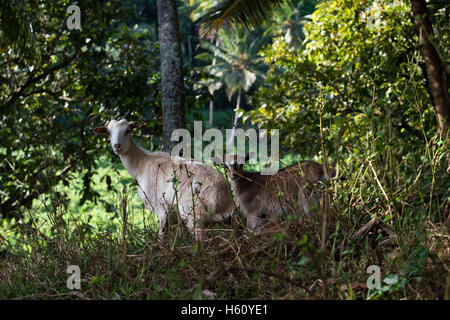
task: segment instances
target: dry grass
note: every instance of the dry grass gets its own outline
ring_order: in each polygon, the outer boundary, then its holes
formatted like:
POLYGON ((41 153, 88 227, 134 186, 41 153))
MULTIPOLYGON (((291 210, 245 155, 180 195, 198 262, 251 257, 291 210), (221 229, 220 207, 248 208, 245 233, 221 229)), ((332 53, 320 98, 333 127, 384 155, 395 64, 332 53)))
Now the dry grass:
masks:
POLYGON ((263 232, 255 236, 247 232, 243 226, 243 216, 234 217, 231 225, 217 226, 209 232, 209 236, 202 247, 198 246, 187 231, 181 225, 172 225, 166 243, 157 242, 156 235, 144 230, 120 230, 126 237, 125 241, 106 233, 83 238, 77 237, 47 238, 45 243, 40 234, 23 232, 29 250, 4 250, 0 268, 0 294, 1 298, 24 299, 208 299, 365 299, 369 298, 434 299, 448 298, 449 265, 450 261, 449 236, 441 225, 427 225, 426 242, 422 244, 428 248, 422 273, 408 278, 404 286, 400 288, 393 287, 379 293, 368 291, 366 284, 366 267, 372 264, 380 265, 383 277, 388 274, 401 274, 401 269, 410 259, 390 231, 384 231, 385 226, 379 222, 357 228, 332 221, 324 252, 320 250, 319 221, 311 220, 299 225, 294 217, 288 217, 279 223, 267 225, 263 232), (66 288, 67 275, 66 266, 75 264, 81 267, 81 290, 70 290, 66 288))
POLYGON ((337 163, 339 168, 347 167, 345 180, 339 180, 340 176, 324 188, 329 198, 328 218, 325 224, 320 218, 309 217, 299 224, 296 215, 282 217, 276 222, 268 223, 260 234, 254 236, 245 229, 245 218, 240 214, 235 215, 230 223, 212 225, 203 246, 199 246, 181 223, 175 223, 169 228, 166 243, 159 242, 155 231, 149 227, 136 227, 128 218, 126 193, 119 196, 120 228, 115 232, 100 228, 95 230, 74 219, 68 219, 71 211, 55 192, 48 210, 48 221, 51 225, 50 232, 43 230, 38 221, 19 224, 0 242, 0 297, 6 299, 450 299, 450 252, 448 223, 449 175, 445 156, 449 148, 441 148, 428 163, 422 160, 418 171, 418 161, 411 157, 408 164, 403 159, 394 165, 381 155, 373 160, 355 158, 350 161, 359 162, 359 166, 348 166, 349 159, 337 163), (69 290, 65 284, 69 276, 65 271, 69 265, 78 265, 81 270, 81 290, 69 290), (374 290, 367 289, 367 266, 379 265, 381 273, 381 288, 374 290))

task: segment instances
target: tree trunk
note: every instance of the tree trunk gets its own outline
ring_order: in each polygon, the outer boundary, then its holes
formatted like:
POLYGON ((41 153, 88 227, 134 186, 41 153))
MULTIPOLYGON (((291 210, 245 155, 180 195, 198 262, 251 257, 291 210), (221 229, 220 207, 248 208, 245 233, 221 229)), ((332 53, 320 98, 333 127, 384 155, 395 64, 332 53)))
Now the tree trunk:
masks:
MULTIPOLYGON (((214 107, 214 103, 213 99, 210 100, 209 109, 209 118, 210 126, 212 129, 213 125, 213 121, 214 107)), ((217 48, 219 45, 219 39, 217 36, 215 44, 216 48, 214 51, 214 57, 212 62, 212 66, 214 67, 216 63, 217 49, 217 48)), ((209 92, 212 94, 213 94, 213 92, 209 92)))
POLYGON ((411 0, 411 7, 417 29, 422 47, 422 51, 426 65, 427 75, 432 91, 435 111, 441 133, 441 135, 444 139, 449 137, 450 119, 450 100, 447 87, 445 71, 437 50, 433 43, 433 31, 425 0, 411 0))
POLYGON ((240 107, 241 91, 241 86, 240 84, 239 88, 237 100, 236 106, 235 113, 234 121, 231 135, 230 139, 229 144, 232 145, 233 141, 238 122, 238 111, 240 107))
POLYGON ((187 44, 188 58, 189 66, 192 67, 193 59, 193 53, 192 48, 191 35, 187 35, 187 44))
POLYGON ((212 129, 213 125, 213 120, 214 106, 214 102, 211 98, 209 105, 209 120, 210 126, 212 129))
POLYGON ((161 63, 162 87, 163 128, 163 150, 169 152, 174 143, 171 140, 171 134, 176 129, 185 127, 184 93, 183 70, 183 59, 181 49, 181 40, 179 32, 179 27, 177 11, 176 0, 157 0, 157 8, 161 63))

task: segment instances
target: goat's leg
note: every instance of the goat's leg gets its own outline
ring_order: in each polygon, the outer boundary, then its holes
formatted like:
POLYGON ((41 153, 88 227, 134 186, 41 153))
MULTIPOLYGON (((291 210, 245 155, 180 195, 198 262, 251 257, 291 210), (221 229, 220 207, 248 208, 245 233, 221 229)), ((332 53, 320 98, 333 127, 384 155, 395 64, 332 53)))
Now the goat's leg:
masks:
POLYGON ((165 241, 166 237, 167 223, 167 216, 164 212, 163 214, 159 215, 159 225, 160 223, 158 234, 158 240, 161 241, 165 241))
POLYGON ((252 212, 252 213, 245 214, 247 219, 246 226, 249 231, 253 233, 258 233, 258 231, 259 231, 257 227, 260 223, 260 218, 259 218, 257 213, 256 212, 252 212))
POLYGON ((299 218, 298 220, 299 224, 302 224, 304 219, 304 216, 310 214, 310 210, 309 206, 310 206, 309 202, 304 193, 301 189, 298 190, 299 208, 299 218))
POLYGON ((188 229, 194 236, 196 240, 197 241, 201 243, 205 240, 205 231, 200 221, 194 219, 193 215, 189 215, 186 219, 186 225, 188 229))

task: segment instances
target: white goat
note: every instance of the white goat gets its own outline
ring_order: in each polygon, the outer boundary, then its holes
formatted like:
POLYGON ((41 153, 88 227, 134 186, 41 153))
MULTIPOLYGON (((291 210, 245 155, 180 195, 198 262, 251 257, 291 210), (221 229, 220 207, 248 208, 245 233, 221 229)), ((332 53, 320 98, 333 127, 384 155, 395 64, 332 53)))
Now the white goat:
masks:
POLYGON ((206 164, 193 164, 179 157, 172 157, 166 152, 149 152, 138 146, 131 136, 131 131, 140 126, 138 122, 129 122, 124 119, 118 121, 111 119, 107 126, 95 128, 94 132, 98 134, 108 134, 113 150, 120 158, 125 168, 138 183, 138 194, 147 209, 156 213, 159 219, 159 238, 163 239, 165 234, 168 214, 177 209, 189 230, 194 234, 196 240, 202 240, 204 236, 204 227, 212 221, 220 221, 229 217, 233 211, 234 205, 231 191, 224 177, 216 170, 206 164))

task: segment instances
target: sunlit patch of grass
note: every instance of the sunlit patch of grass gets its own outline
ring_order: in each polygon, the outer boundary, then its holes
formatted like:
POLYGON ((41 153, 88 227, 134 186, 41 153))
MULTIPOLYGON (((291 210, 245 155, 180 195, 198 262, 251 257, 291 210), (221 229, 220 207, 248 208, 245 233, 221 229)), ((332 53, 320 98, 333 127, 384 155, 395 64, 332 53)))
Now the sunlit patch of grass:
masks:
MULTIPOLYGON (((119 195, 125 190, 128 197, 128 207, 129 223, 137 228, 149 227, 154 228, 157 226, 157 218, 155 214, 145 209, 142 202, 137 195, 137 187, 134 183, 134 180, 123 167, 122 164, 110 162, 106 156, 97 159, 97 167, 95 173, 92 178, 91 185, 99 197, 94 201, 86 201, 82 205, 80 201, 82 194, 83 182, 82 178, 85 172, 84 170, 72 174, 69 185, 65 185, 61 182, 53 187, 52 194, 60 196, 57 200, 67 210, 66 219, 73 220, 88 225, 92 228, 98 230, 104 229, 111 231, 116 231, 119 224, 119 208, 121 199, 119 195)), ((52 201, 52 195, 46 194, 34 200, 30 213, 37 224, 41 226, 47 233, 51 225, 48 214, 53 208, 52 201)), ((26 215, 24 220, 28 221, 26 215)))

